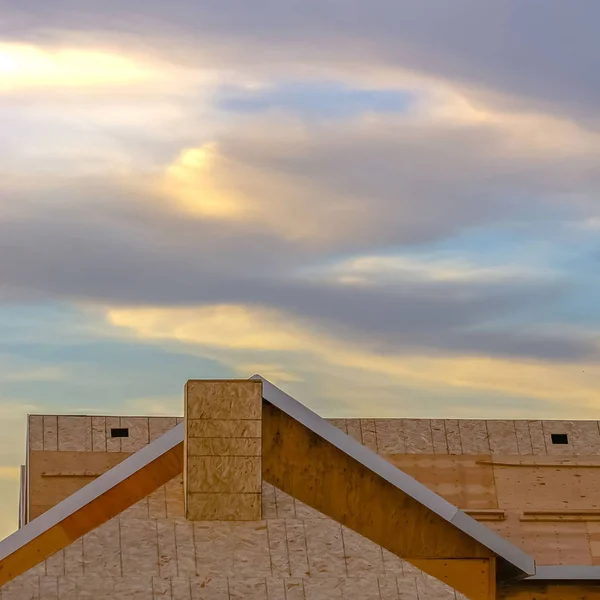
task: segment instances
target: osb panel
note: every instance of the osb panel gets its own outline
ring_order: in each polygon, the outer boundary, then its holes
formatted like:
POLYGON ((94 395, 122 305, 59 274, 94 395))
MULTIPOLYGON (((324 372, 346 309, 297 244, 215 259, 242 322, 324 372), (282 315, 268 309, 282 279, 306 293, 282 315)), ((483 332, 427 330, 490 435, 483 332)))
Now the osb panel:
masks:
POLYGON ((149 437, 151 442, 156 439, 173 428, 177 425, 177 419, 174 417, 149 417, 149 437))
POLYGON ((149 437, 149 423, 147 417, 122 417, 120 423, 120 427, 128 429, 128 437, 121 438, 121 452, 136 452, 148 444, 150 440, 149 437))
POLYGON ((186 435, 185 449, 186 455, 186 517, 192 520, 237 520, 244 521, 260 519, 262 482, 261 465, 261 439, 262 383, 255 381, 189 381, 185 391, 186 435))
POLYGON ((577 455, 600 455, 600 432, 597 421, 577 421, 573 422, 572 429, 574 452, 577 455))
POLYGON ((148 516, 151 518, 163 519, 167 518, 167 503, 165 486, 162 486, 148 496, 148 516))
POLYGON ((449 419, 444 421, 447 439, 448 453, 452 455, 459 455, 463 453, 460 431, 458 420, 449 419))
POLYGON ((67 451, 88 452, 92 450, 92 426, 91 417, 85 416, 58 416, 58 451, 67 451))
POLYGON ((166 505, 168 518, 184 518, 185 516, 184 502, 183 479, 182 475, 179 475, 165 484, 166 505))
POLYGON ((111 522, 85 538, 86 572, 76 576, 44 576, 30 575, 3 588, 14 598, 57 598, 63 600, 133 598, 258 598, 291 600, 296 599, 337 597, 350 600, 389 600, 454 598, 452 591, 413 568, 403 575, 402 561, 392 555, 385 558, 381 548, 329 520, 281 520, 253 523, 190 523, 185 521, 120 519, 111 522), (119 574, 119 561, 122 565, 122 575, 119 574), (96 565, 89 562, 92 555, 96 565))
POLYGON ((346 419, 347 434, 356 440, 362 444, 362 433, 360 423, 360 419, 346 419))
POLYGON ((69 576, 74 575, 83 575, 83 539, 81 538, 64 549, 65 569, 65 574, 69 576))
POLYGON ((337 576, 343 576, 347 574, 341 525, 329 519, 325 520, 304 520, 304 522, 309 570, 312 576, 322 575, 337 576))
POLYGON ((448 454, 448 445, 444 420, 439 419, 431 420, 431 429, 433 445, 433 450, 434 454, 448 454))
POLYGON ((271 519, 267 521, 267 532, 269 551, 270 555, 271 569, 273 576, 282 577, 291 577, 290 564, 287 543, 286 524, 284 520, 278 519, 271 519))
POLYGON ((28 434, 29 450, 38 451, 43 450, 44 444, 44 430, 43 417, 40 415, 29 415, 28 434))
POLYGON ((260 519, 261 500, 260 493, 188 493, 189 500, 187 518, 192 521, 207 520, 218 520, 227 521, 231 520, 244 521, 251 521, 260 519))
POLYGON ((177 568, 178 577, 185 577, 194 576, 196 572, 196 558, 194 540, 194 534, 193 523, 184 519, 174 519, 177 568))
POLYGON ((222 419, 255 420, 260 420, 262 407, 262 382, 253 380, 246 381, 189 381, 185 389, 186 419, 205 419, 218 420, 222 419))
POLYGON ((406 447, 404 441, 403 421, 400 419, 387 419, 383 420, 375 420, 375 424, 377 436, 377 446, 379 454, 402 454, 406 452, 406 447))
POLYGON ((47 451, 54 451, 58 450, 58 420, 57 416, 43 416, 43 426, 44 430, 43 435, 43 449, 47 451))
POLYGON ((58 451, 31 451, 29 458, 29 479, 31 503, 30 508, 30 515, 33 519, 86 485, 99 475, 105 472, 129 456, 129 454, 115 453, 106 453, 58 451))
POLYGON ((277 488, 274 488, 275 492, 277 511, 277 516, 280 518, 296 518, 296 501, 293 497, 288 494, 277 488))
POLYGON ((461 439, 462 452, 465 454, 488 454, 490 451, 486 421, 466 420, 459 420, 459 428, 461 439))
POLYGON ((158 546, 158 559, 160 578, 174 577, 178 577, 176 540, 175 537, 175 522, 171 519, 158 519, 156 522, 158 546))
POLYGON ((188 438, 187 452, 188 456, 250 456, 259 457, 261 454, 261 438, 188 438))
POLYGON ((373 419, 360 419, 361 432, 362 444, 377 454, 378 449, 377 442, 377 435, 376 431, 375 422, 373 419))
POLYGON ((114 577, 122 575, 121 566, 120 523, 119 519, 112 519, 84 536, 83 541, 83 552, 84 572, 87 575, 95 574, 114 577))
POLYGON ((530 438, 531 442, 532 450, 533 455, 543 455, 547 454, 544 433, 541 421, 530 420, 528 421, 530 438))
POLYGON ((327 419, 329 423, 330 423, 345 433, 347 433, 347 428, 346 419, 327 419))
POLYGON ((406 454, 385 456, 387 460, 452 503, 462 508, 469 509, 487 509, 498 508, 493 468, 490 464, 481 464, 489 461, 490 456, 446 455, 411 455, 406 454))
POLYGON ((353 577, 360 577, 372 575, 384 575, 383 551, 381 547, 366 539, 355 532, 347 528, 342 528, 342 532, 343 546, 347 570, 347 574, 353 577))
POLYGON ((277 506, 276 501, 275 488, 263 481, 262 484, 262 494, 261 498, 262 516, 263 519, 272 519, 277 518, 277 506))
POLYGON ((261 420, 206 420, 188 420, 187 436, 192 437, 197 437, 216 438, 220 437, 227 438, 242 438, 246 437, 253 438, 261 438, 261 420))
POLYGON ((533 454, 532 442, 531 439, 529 426, 529 422, 524 420, 514 420, 518 451, 518 455, 529 455, 533 454))
POLYGON ((230 494, 235 493, 254 493, 259 494, 261 490, 261 457, 249 456, 188 456, 187 465, 187 486, 188 494, 198 492, 215 494, 220 493, 230 494))
POLYGON ((600 499, 597 494, 600 484, 600 468, 596 468, 590 461, 591 457, 570 459, 569 464, 561 465, 550 457, 539 457, 527 464, 522 459, 517 466, 503 466, 509 464, 510 457, 505 457, 500 465, 494 464, 494 471, 499 507, 512 510, 534 510, 593 509, 600 508, 600 499), (577 467, 578 461, 591 466, 585 467, 577 467))
POLYGON ((149 517, 149 501, 148 497, 145 497, 128 507, 128 508, 121 512, 120 517, 123 519, 145 519, 149 517))
POLYGON ((106 443, 108 452, 121 452, 121 440, 124 438, 116 437, 111 437, 111 429, 121 427, 121 419, 118 417, 106 417, 106 423, 105 421, 106 431, 106 443))
POLYGON ((301 578, 306 577, 310 575, 307 552, 307 545, 305 533, 304 522, 299 520, 286 520, 285 525, 291 576, 301 578))
POLYGON ((107 452, 106 420, 106 417, 92 417, 92 451, 97 452, 107 452))
POLYGON ((54 576, 65 575, 65 565, 64 550, 62 550, 45 560, 45 574, 47 575, 54 576))
POLYGON ((121 559, 123 572, 155 575, 159 575, 158 554, 158 537, 156 521, 149 519, 121 519, 120 526, 121 559))
POLYGON ((574 433, 573 422, 569 421, 560 421, 542 421, 542 426, 546 448, 546 453, 549 455, 573 455, 575 451, 573 442, 575 437, 574 433), (551 435, 552 433, 567 434, 570 443, 562 445, 563 444, 553 444, 551 440, 551 435))
POLYGON ((519 451, 515 426, 515 422, 511 420, 488 420, 486 423, 489 440, 489 445, 491 453, 496 454, 519 454, 519 451))
POLYGON ((431 421, 423 419, 405 419, 402 424, 404 435, 404 440, 406 449, 406 453, 433 454, 433 443, 431 427, 431 421))

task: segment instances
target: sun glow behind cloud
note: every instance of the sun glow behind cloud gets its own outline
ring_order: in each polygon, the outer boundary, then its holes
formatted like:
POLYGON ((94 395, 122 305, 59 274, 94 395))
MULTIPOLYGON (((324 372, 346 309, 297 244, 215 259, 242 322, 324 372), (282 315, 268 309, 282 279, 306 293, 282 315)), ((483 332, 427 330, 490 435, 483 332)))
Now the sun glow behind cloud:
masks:
POLYGON ((147 80, 152 74, 147 67, 109 52, 74 49, 49 50, 32 45, 23 44, 1 43, 0 48, 0 91, 10 91, 20 89, 57 86, 71 88, 117 84, 130 84, 147 80))
POLYGON ((167 194, 174 197, 183 211, 195 217, 200 217, 222 219, 234 219, 243 217, 247 209, 247 202, 233 190, 226 187, 227 183, 217 180, 217 174, 218 163, 222 159, 215 144, 207 144, 198 148, 191 148, 183 151, 175 162, 166 169, 165 189, 167 194))

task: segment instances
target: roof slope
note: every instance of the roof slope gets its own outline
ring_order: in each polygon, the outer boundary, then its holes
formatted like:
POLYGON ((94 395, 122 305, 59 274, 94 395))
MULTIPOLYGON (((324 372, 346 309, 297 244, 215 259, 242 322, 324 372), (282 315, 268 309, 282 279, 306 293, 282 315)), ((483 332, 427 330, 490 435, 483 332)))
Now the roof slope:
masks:
POLYGON ((0 542, 0 586, 22 574, 78 539, 85 534, 106 522, 148 495, 182 472, 183 466, 183 447, 184 427, 182 423, 149 444, 78 491, 0 542))
MULTIPOLYGON (((533 558, 450 503, 446 500, 346 434, 259 375, 253 377, 263 381, 263 398, 272 405, 363 467, 365 472, 373 474, 403 494, 394 497, 399 505, 406 496, 416 504, 426 509, 421 524, 424 529, 435 522, 433 515, 464 535, 455 543, 459 544, 466 538, 475 543, 470 546, 462 544, 455 555, 445 554, 449 558, 471 558, 495 556, 499 562, 498 566, 505 579, 519 579, 535 574, 535 563, 533 558), (488 549, 487 553, 481 552, 481 548, 488 549)), ((263 466, 263 478, 274 485, 284 486, 284 490, 297 496, 303 492, 300 486, 285 488, 290 476, 284 472, 279 480, 270 479, 269 466, 275 470, 295 452, 291 447, 287 449, 287 455, 279 455, 276 460, 271 460, 268 454, 277 452, 276 448, 268 446, 269 441, 263 434, 263 460, 267 466, 263 466)), ((299 499, 336 520, 346 517, 351 509, 347 507, 341 515, 327 513, 332 504, 324 498, 321 506, 314 505, 319 496, 313 493, 299 499)), ((286 464, 287 471, 301 468, 306 471, 311 468, 311 464, 295 465, 286 464)), ((403 558, 427 558, 427 556, 414 556, 403 554, 403 558)), ((263 428, 269 428, 266 414, 263 418, 263 428)), ((345 477, 349 476, 349 464, 344 464, 345 477)), ((318 473, 313 468, 311 478, 318 477, 318 473)), ((385 546, 381 539, 370 538, 374 541, 385 546)), ((408 528, 403 528, 403 536, 409 535, 408 528)), ((366 537, 371 537, 364 531, 357 531, 366 537)), ((324 452, 326 448, 318 447, 319 452, 324 452)), ((331 480, 333 473, 324 475, 331 480)), ((378 501, 383 499, 378 490, 378 501)), ((347 487, 344 493, 353 493, 347 487)), ((425 532, 416 532, 422 538, 425 532)), ((352 523, 346 522, 347 526, 352 527, 352 523)), ((327 481, 322 481, 323 485, 327 486, 327 481)), ((394 548, 386 548, 397 553, 394 548)), ((396 512, 401 510, 398 505, 396 512)), ((392 525, 390 518, 388 525, 392 525)))

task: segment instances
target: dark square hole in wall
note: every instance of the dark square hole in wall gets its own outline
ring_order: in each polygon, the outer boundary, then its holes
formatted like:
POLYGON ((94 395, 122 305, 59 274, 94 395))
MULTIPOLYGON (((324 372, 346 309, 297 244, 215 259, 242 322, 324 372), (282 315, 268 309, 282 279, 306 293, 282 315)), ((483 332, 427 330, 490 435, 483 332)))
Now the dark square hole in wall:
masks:
POLYGON ((120 438, 129 437, 129 432, 128 428, 111 428, 111 437, 114 438, 120 438))
POLYGON ((568 440, 568 435, 566 434, 551 434, 551 438, 552 444, 560 444, 564 445, 569 443, 568 440))

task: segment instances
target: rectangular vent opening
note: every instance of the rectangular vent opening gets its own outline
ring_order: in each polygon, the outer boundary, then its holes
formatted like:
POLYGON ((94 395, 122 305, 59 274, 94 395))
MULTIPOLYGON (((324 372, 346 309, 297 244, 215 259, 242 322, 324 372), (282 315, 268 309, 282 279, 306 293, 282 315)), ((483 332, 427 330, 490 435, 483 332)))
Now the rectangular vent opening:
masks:
POLYGON ((129 429, 127 428, 111 428, 111 438, 124 438, 129 437, 129 429))
POLYGON ((556 433, 558 434, 551 434, 551 438, 552 444, 554 444, 565 445, 569 443, 568 440, 568 435, 566 434, 560 434, 556 433))

